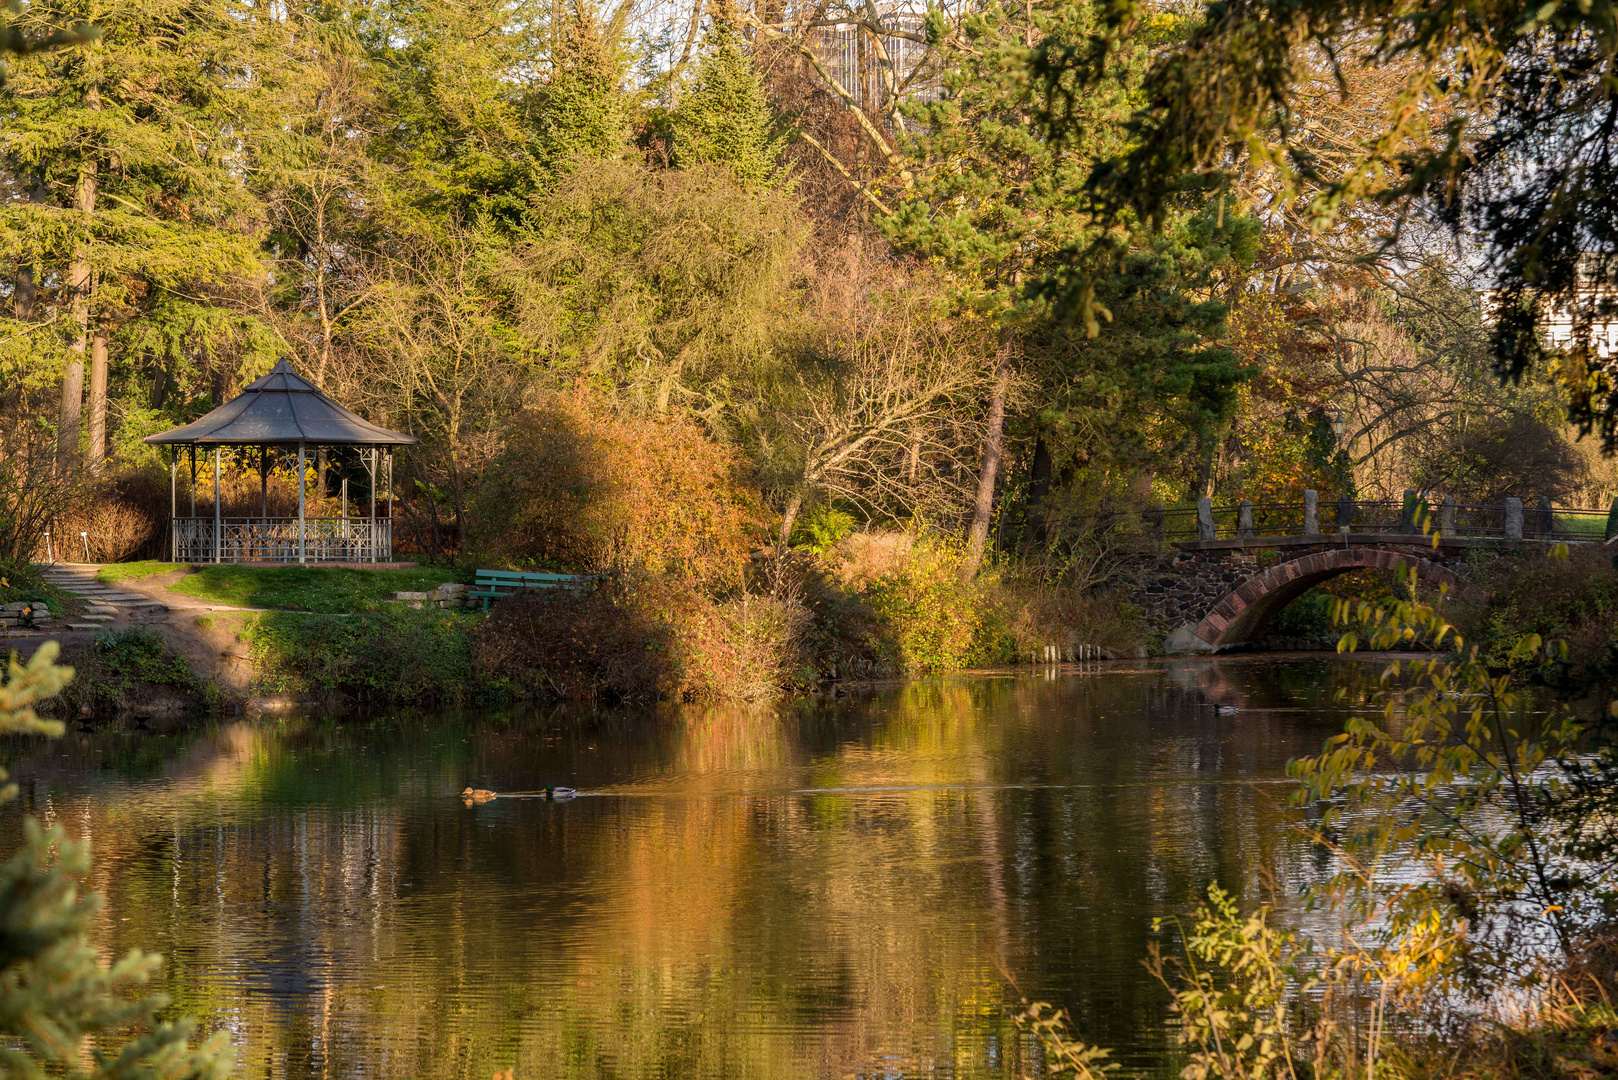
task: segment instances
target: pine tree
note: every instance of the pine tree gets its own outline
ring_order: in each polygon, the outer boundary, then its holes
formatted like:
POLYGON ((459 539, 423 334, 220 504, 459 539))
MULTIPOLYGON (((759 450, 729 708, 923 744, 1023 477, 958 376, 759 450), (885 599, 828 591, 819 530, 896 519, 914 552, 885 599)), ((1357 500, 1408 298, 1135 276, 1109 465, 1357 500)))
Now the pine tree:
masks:
POLYGON ((761 80, 748 55, 732 9, 717 10, 705 35, 694 77, 670 115, 675 163, 685 168, 700 163, 725 164, 741 181, 773 187, 783 186, 788 177, 780 159, 786 138, 778 132, 761 80))
POLYGON ((603 25, 587 0, 577 0, 557 36, 550 79, 545 86, 537 113, 534 141, 536 159, 552 178, 578 160, 611 159, 626 149, 634 102, 623 86, 627 64, 619 44, 628 7, 621 4, 612 22, 603 25))
POLYGON ((36 295, 59 314, 66 333, 42 332, 38 326, 8 327, 4 337, 35 366, 52 365, 63 372, 57 458, 66 465, 78 461, 86 360, 90 365, 90 463, 96 467, 105 453, 109 351, 120 325, 156 309, 166 295, 216 295, 231 278, 256 269, 255 240, 240 223, 252 213, 242 174, 241 148, 255 141, 244 121, 246 95, 274 65, 267 50, 256 49, 250 5, 229 0, 205 0, 180 6, 160 0, 35 0, 13 25, 38 38, 93 21, 102 37, 83 47, 31 56, 17 62, 0 98, 4 121, 3 166, 31 198, 11 205, 0 229, 0 250, 16 262, 21 293, 13 313, 26 322, 39 322, 36 295))
MULTIPOLYGON (((212 1080, 229 1075, 232 1055, 222 1032, 194 1049, 189 1042, 195 1024, 188 1019, 158 1022, 155 1016, 169 1004, 164 996, 133 997, 154 975, 160 958, 135 951, 105 967, 88 937, 101 906, 99 895, 80 892, 90 870, 90 844, 70 840, 60 826, 44 829, 32 818, 24 821, 25 846, 0 867, 0 1032, 7 1038, 0 1050, 0 1071, 9 1076, 185 1080, 212 1080), (131 1029, 135 1036, 120 1044, 113 1040, 131 1029)), ((0 688, 0 734, 62 735, 62 723, 39 719, 32 706, 58 692, 73 676, 72 668, 57 664, 58 645, 49 641, 38 648, 26 667, 11 658, 8 679, 0 688)), ((15 798, 16 786, 8 786, 0 796, 15 798)))
POLYGON ((456 223, 468 225, 482 217, 508 225, 520 220, 542 174, 530 145, 531 123, 539 86, 534 58, 544 53, 542 34, 550 4, 544 0, 383 0, 373 5, 360 5, 362 34, 378 85, 378 130, 371 142, 371 152, 392 181, 385 196, 400 231, 433 235, 456 223))

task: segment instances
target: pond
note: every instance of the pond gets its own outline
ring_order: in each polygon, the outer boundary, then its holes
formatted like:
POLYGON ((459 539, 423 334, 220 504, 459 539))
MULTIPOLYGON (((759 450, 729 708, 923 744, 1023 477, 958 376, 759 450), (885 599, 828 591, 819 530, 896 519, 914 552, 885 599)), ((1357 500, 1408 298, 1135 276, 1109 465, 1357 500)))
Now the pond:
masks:
POLYGON ((1010 1019, 1024 997, 1070 1008, 1078 1032, 1128 1066, 1173 1075, 1165 993, 1143 967, 1156 917, 1184 914, 1215 880, 1254 902, 1274 894, 1285 920, 1301 920, 1297 888, 1328 870, 1323 855, 1291 827, 1285 761, 1317 750, 1374 680, 1375 666, 1358 660, 1265 657, 1193 660, 920 682, 761 709, 473 713, 219 723, 180 734, 85 732, 4 746, 22 793, 0 824, 13 837, 21 808, 95 841, 95 886, 108 897, 97 935, 110 955, 138 946, 166 954, 161 986, 208 1030, 230 1030, 243 1077, 488 1077, 501 1068, 529 1077, 1019 1076, 1030 1050, 1010 1019), (550 782, 580 789, 571 802, 509 797, 470 807, 455 796, 465 785, 530 792, 550 782))

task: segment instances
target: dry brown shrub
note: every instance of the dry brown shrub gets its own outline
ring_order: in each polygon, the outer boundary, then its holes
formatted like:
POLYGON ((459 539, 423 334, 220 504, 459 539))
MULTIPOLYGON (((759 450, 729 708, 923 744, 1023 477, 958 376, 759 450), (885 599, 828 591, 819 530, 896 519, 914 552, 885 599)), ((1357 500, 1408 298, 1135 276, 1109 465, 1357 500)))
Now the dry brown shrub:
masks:
POLYGON ((715 442, 694 422, 677 418, 626 418, 604 414, 584 395, 518 414, 507 431, 504 450, 490 469, 476 506, 474 540, 479 549, 515 564, 591 572, 620 571, 634 575, 666 576, 711 594, 738 591, 750 553, 763 539, 760 505, 745 481, 741 460, 732 450, 715 442))
MULTIPOLYGON (((168 557, 169 492, 167 478, 148 471, 131 471, 97 479, 82 479, 74 496, 51 522, 51 553, 57 560, 73 562, 84 560, 101 563, 168 557)), ((44 543, 39 544, 38 558, 45 555, 44 543)))
POLYGON ((787 598, 744 596, 716 603, 671 578, 612 575, 590 592, 533 591, 502 600, 474 634, 474 658, 481 676, 506 682, 521 695, 608 703, 713 700, 757 700, 773 697, 799 677, 801 636, 805 618, 802 606, 787 598))

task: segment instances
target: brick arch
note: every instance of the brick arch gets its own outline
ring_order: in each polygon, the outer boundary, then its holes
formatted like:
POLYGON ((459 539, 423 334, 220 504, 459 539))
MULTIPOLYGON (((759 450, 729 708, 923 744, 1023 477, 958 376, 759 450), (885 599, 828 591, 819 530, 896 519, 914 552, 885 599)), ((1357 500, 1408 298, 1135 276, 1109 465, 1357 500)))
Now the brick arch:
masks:
POLYGON ((1435 586, 1448 585, 1452 594, 1472 596, 1478 591, 1452 571, 1425 558, 1379 548, 1349 548, 1318 552, 1281 564, 1252 577, 1221 598, 1195 628, 1194 633, 1213 650, 1244 642, 1293 600, 1313 586, 1352 570, 1370 568, 1391 570, 1400 565, 1413 566, 1419 581, 1435 586))

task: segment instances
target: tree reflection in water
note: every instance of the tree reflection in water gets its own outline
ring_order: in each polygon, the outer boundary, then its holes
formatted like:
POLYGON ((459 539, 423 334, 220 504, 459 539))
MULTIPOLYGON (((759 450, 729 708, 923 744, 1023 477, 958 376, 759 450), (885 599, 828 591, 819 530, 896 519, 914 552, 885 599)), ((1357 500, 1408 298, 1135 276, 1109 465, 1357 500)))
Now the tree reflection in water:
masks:
POLYGON ((1341 727, 1332 687, 1374 679, 1375 668, 1336 660, 1193 661, 1082 675, 965 678, 876 689, 868 695, 755 709, 424 715, 230 723, 177 735, 108 733, 4 747, 29 809, 94 839, 104 947, 116 954, 138 941, 168 954, 167 988, 180 1008, 234 1032, 244 1077, 482 1077, 511 1066, 519 1077, 768 1077, 848 1075, 1018 1075, 1028 1049, 1007 1018, 1020 992, 1071 1007, 1078 1031, 1132 1065, 1158 1065, 1167 1043, 1165 998, 1141 966, 1153 916, 1184 911, 1214 878, 1255 900, 1268 875, 1287 893, 1324 867, 1285 827, 1283 764, 1341 727), (566 804, 511 798, 468 808, 454 795, 469 783, 506 792, 565 782, 585 793, 566 804), (1216 716, 1214 701, 1241 704, 1236 716, 1216 716))

